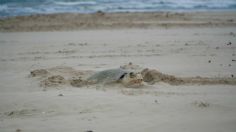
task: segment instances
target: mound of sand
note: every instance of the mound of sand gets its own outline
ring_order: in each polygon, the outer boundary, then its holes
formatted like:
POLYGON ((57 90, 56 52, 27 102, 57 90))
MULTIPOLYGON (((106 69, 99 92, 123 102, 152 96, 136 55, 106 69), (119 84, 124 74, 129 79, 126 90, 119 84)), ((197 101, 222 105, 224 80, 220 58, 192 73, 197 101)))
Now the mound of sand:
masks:
POLYGON ((69 81, 71 86, 78 87, 82 87, 90 84, 94 84, 86 80, 84 80, 80 78, 78 79, 73 79, 69 81))
POLYGON ((215 78, 199 77, 187 77, 183 78, 181 77, 177 77, 175 76, 162 73, 154 69, 150 69, 146 68, 141 72, 143 76, 144 82, 146 82, 150 84, 153 84, 159 82, 164 82, 173 85, 179 85, 190 84, 207 85, 214 85, 218 84, 231 85, 236 85, 236 78, 215 78))
POLYGON ((157 82, 163 82, 168 83, 173 85, 177 85, 185 83, 184 82, 184 80, 180 78, 176 77, 172 75, 164 74, 156 70, 150 70, 148 68, 144 69, 141 73, 143 77, 145 83, 146 82, 150 84, 153 84, 157 82))
POLYGON ((40 86, 43 87, 54 87, 64 85, 70 85, 76 87, 81 87, 87 85, 87 83, 86 78, 92 74, 94 72, 90 71, 84 71, 76 70, 70 67, 66 67, 58 66, 59 67, 55 67, 47 69, 37 69, 30 72, 30 76, 36 78, 40 81, 40 86))
POLYGON ((65 78, 63 76, 59 75, 53 75, 55 76, 51 76, 46 79, 40 82, 42 83, 40 85, 43 87, 57 86, 62 85, 67 83, 67 79, 66 81, 65 78))

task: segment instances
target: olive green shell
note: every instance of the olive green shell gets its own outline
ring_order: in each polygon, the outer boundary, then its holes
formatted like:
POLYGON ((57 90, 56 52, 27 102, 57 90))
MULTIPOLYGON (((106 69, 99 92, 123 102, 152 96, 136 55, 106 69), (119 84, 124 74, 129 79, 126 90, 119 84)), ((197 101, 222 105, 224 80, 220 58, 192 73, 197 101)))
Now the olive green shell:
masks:
POLYGON ((128 73, 129 73, 129 72, 123 69, 120 68, 116 69, 111 69, 98 72, 94 74, 86 80, 91 81, 92 81, 96 83, 110 83, 119 81, 122 77, 123 76, 128 73))

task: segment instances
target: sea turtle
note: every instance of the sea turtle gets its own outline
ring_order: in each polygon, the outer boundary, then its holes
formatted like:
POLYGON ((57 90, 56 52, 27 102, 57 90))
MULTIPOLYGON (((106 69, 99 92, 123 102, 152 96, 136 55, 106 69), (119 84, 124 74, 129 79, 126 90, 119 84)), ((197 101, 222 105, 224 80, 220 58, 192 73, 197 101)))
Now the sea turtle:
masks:
POLYGON ((129 70, 127 70, 120 68, 116 69, 111 69, 98 72, 94 74, 87 79, 87 81, 94 84, 99 83, 107 84, 114 83, 120 83, 124 85, 126 87, 138 87, 142 86, 143 82, 143 80, 142 76, 140 72, 136 72, 129 70))
POLYGON ((47 69, 43 69, 31 71, 31 76, 34 77, 40 77, 40 85, 46 87, 54 86, 63 85, 69 84, 76 87, 81 87, 96 84, 110 84, 119 83, 126 87, 139 87, 143 85, 143 78, 141 73, 139 69, 136 65, 132 65, 131 63, 129 64, 116 69, 110 69, 102 71, 97 72, 91 71, 86 71, 76 70, 72 68, 68 67, 56 67, 47 69))

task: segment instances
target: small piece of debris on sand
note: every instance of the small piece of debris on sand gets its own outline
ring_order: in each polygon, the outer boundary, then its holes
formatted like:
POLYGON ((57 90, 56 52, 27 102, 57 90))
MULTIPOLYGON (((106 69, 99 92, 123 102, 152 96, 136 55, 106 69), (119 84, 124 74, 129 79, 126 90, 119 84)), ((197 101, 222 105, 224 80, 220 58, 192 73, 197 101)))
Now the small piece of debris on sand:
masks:
POLYGON ((63 94, 59 94, 58 96, 65 96, 63 94))
POLYGON ((16 129, 16 132, 21 132, 23 130, 19 129, 16 129))

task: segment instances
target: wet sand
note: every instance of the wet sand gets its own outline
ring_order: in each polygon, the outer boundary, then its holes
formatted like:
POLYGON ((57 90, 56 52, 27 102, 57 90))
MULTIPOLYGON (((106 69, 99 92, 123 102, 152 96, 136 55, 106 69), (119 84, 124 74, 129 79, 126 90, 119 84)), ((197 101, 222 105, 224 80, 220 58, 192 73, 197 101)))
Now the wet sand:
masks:
POLYGON ((236 17, 235 12, 227 11, 222 12, 176 12, 163 12, 141 13, 107 13, 99 12, 92 14, 80 14, 74 13, 76 14, 68 13, 60 14, 40 15, 22 16, 16 17, 0 20, 0 31, 63 31, 67 30, 68 31, 82 29, 117 29, 124 28, 122 29, 131 28, 149 28, 160 27, 164 28, 179 27, 225 27, 236 26, 236 17))

